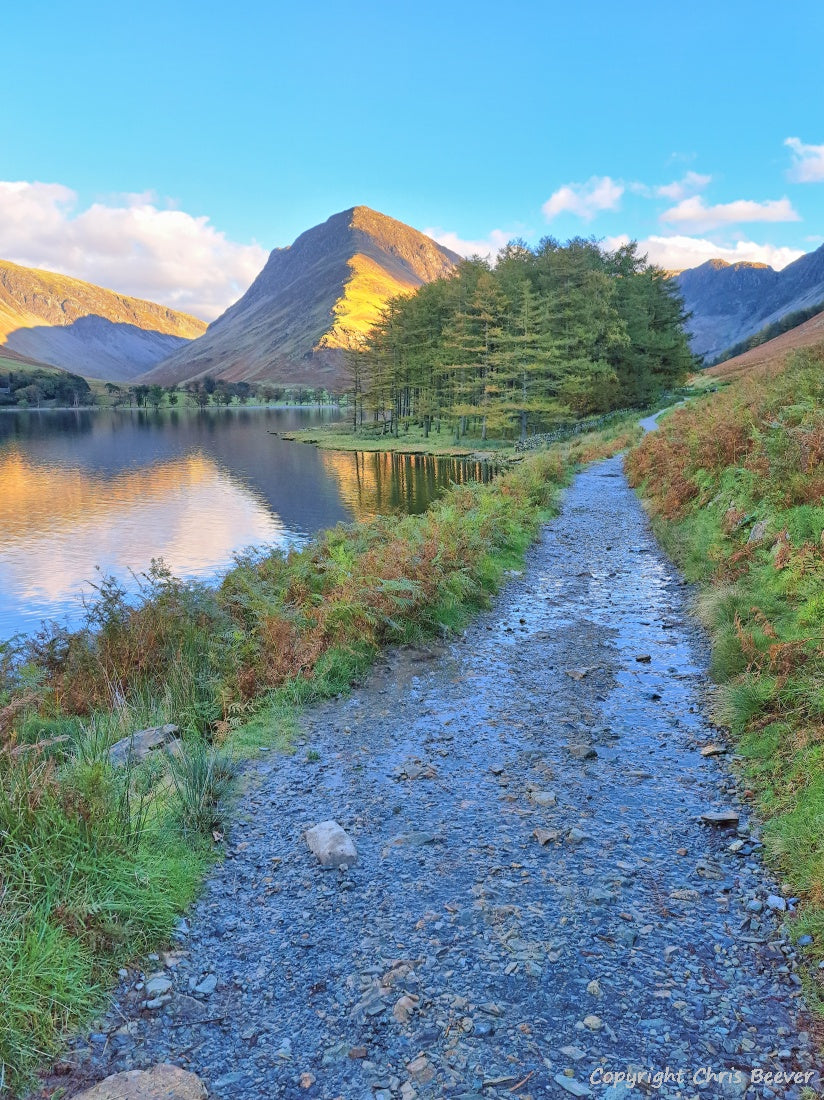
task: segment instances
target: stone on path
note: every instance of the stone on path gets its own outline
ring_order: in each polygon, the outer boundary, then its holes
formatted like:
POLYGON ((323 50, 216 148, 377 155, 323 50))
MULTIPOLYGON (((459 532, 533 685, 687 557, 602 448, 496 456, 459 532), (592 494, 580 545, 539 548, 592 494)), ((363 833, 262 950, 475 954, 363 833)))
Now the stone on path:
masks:
POLYGON ((158 997, 168 992, 172 987, 172 981, 164 975, 157 975, 152 977, 146 982, 145 989, 145 993, 148 998, 158 997))
POLYGON ((194 986, 194 991, 202 995, 208 996, 215 992, 217 985, 217 975, 210 973, 203 977, 201 981, 194 986))
POLYGON ((594 670, 596 666, 588 666, 577 669, 565 669, 565 674, 575 681, 581 681, 594 670))
POLYGON ((559 1073, 555 1075, 554 1080, 560 1087, 570 1094, 577 1097, 591 1097, 592 1093, 588 1086, 574 1079, 559 1073))
POLYGON ((335 820, 327 820, 318 824, 307 831, 305 835, 307 844, 320 863, 323 870, 348 868, 357 863, 358 855, 354 842, 340 825, 335 820))
POLYGON ((585 1017, 582 1022, 585 1028, 594 1031, 600 1030, 603 1026, 603 1022, 598 1016, 590 1014, 585 1017))
POLYGON ((436 1072, 428 1058, 424 1055, 420 1055, 408 1064, 406 1068, 410 1078, 419 1084, 427 1084, 435 1078, 436 1072))
POLYGON ((546 807, 555 806, 557 801, 555 793, 551 791, 537 790, 529 790, 529 797, 531 802, 535 805, 541 807, 546 807))
POLYGON ((171 724, 153 727, 138 731, 116 742, 109 750, 109 761, 115 767, 123 767, 129 763, 137 764, 146 759, 150 752, 163 748, 174 749, 176 744, 175 737, 178 731, 178 726, 171 724))
POLYGON ((395 1020, 399 1023, 403 1024, 407 1023, 415 1012, 419 1000, 418 996, 403 995, 399 998, 393 1007, 392 1014, 395 1020))
POLYGON ((568 753, 574 759, 583 760, 594 759, 599 755, 593 746, 585 743, 569 743, 566 747, 568 753))
POLYGON ((168 1064, 158 1064, 148 1071, 134 1070, 116 1074, 107 1078, 92 1088, 76 1096, 74 1100, 206 1100, 208 1093, 200 1079, 194 1074, 168 1064))
POLYGON ((573 1044, 560 1047, 560 1053, 576 1062, 581 1060, 586 1057, 586 1052, 579 1047, 573 1044))
POLYGON ((704 812, 701 816, 701 822, 719 827, 733 827, 738 825, 740 816, 738 812, 730 809, 731 810, 713 811, 704 812))

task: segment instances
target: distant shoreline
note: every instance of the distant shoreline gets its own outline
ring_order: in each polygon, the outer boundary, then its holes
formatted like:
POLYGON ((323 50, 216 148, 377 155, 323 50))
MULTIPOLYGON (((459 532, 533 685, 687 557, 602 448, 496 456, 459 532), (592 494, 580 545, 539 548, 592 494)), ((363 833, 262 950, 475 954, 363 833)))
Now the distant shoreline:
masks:
POLYGON ((255 410, 336 409, 341 407, 337 404, 319 405, 315 403, 307 403, 301 404, 292 403, 286 404, 206 406, 202 408, 190 406, 174 407, 166 406, 157 409, 144 407, 110 406, 93 405, 49 407, 45 408, 12 406, 0 406, 0 413, 10 412, 17 413, 84 412, 146 412, 159 413, 184 412, 251 411, 255 410))

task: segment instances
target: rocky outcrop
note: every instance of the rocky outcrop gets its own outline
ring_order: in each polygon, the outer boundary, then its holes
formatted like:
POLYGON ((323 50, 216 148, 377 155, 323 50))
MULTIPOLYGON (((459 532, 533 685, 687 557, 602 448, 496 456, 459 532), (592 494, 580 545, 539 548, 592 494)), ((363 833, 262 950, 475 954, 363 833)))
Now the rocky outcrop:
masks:
POLYGON ((109 750, 109 761, 115 767, 122 767, 129 763, 134 764, 141 763, 153 751, 165 748, 168 752, 176 753, 181 743, 175 737, 179 727, 171 723, 162 726, 149 728, 133 733, 115 743, 109 750))

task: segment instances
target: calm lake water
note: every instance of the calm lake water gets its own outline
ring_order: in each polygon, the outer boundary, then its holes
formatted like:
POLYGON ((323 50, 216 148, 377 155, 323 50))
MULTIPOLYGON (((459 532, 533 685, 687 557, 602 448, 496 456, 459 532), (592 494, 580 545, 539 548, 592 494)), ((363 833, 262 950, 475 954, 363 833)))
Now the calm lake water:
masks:
POLYGON ((0 639, 35 629, 45 617, 76 623, 82 615, 82 594, 89 593, 98 567, 132 589, 153 558, 162 558, 178 577, 208 579, 218 576, 239 550, 255 545, 287 547, 331 526, 388 511, 422 512, 451 482, 485 477, 483 465, 433 457, 323 451, 270 434, 308 426, 330 417, 329 412, 286 409, 236 409, 199 412, 97 411, 0 412, 0 639))

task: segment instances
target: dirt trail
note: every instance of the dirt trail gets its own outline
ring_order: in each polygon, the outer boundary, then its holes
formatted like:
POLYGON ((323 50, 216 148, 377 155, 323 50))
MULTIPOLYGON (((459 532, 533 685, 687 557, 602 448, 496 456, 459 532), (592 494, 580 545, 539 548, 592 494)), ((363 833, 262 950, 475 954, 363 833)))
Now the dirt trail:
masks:
POLYGON ((141 1008, 147 996, 130 973, 108 1027, 77 1046, 76 1055, 96 1076, 168 1060, 198 1072, 216 1098, 315 1097, 374 1098, 623 1096, 607 1075, 632 1069, 672 1074, 652 1095, 666 1097, 801 1096, 800 1086, 748 1084, 748 1074, 813 1071, 816 1063, 803 1018, 793 952, 781 935, 775 888, 760 863, 760 843, 742 808, 739 831, 703 825, 701 813, 738 806, 733 783, 721 757, 702 757, 699 748, 720 739, 705 715, 706 645, 686 615, 687 591, 657 547, 617 458, 580 473, 565 496, 563 509, 494 606, 450 647, 392 652, 353 696, 315 709, 305 716, 305 737, 291 758, 267 756, 248 771, 241 816, 232 829, 228 854, 180 935, 182 955, 163 972, 173 985, 156 1009, 141 1008), (335 817, 358 842, 360 861, 350 872, 320 872, 301 836, 308 825, 335 817))

